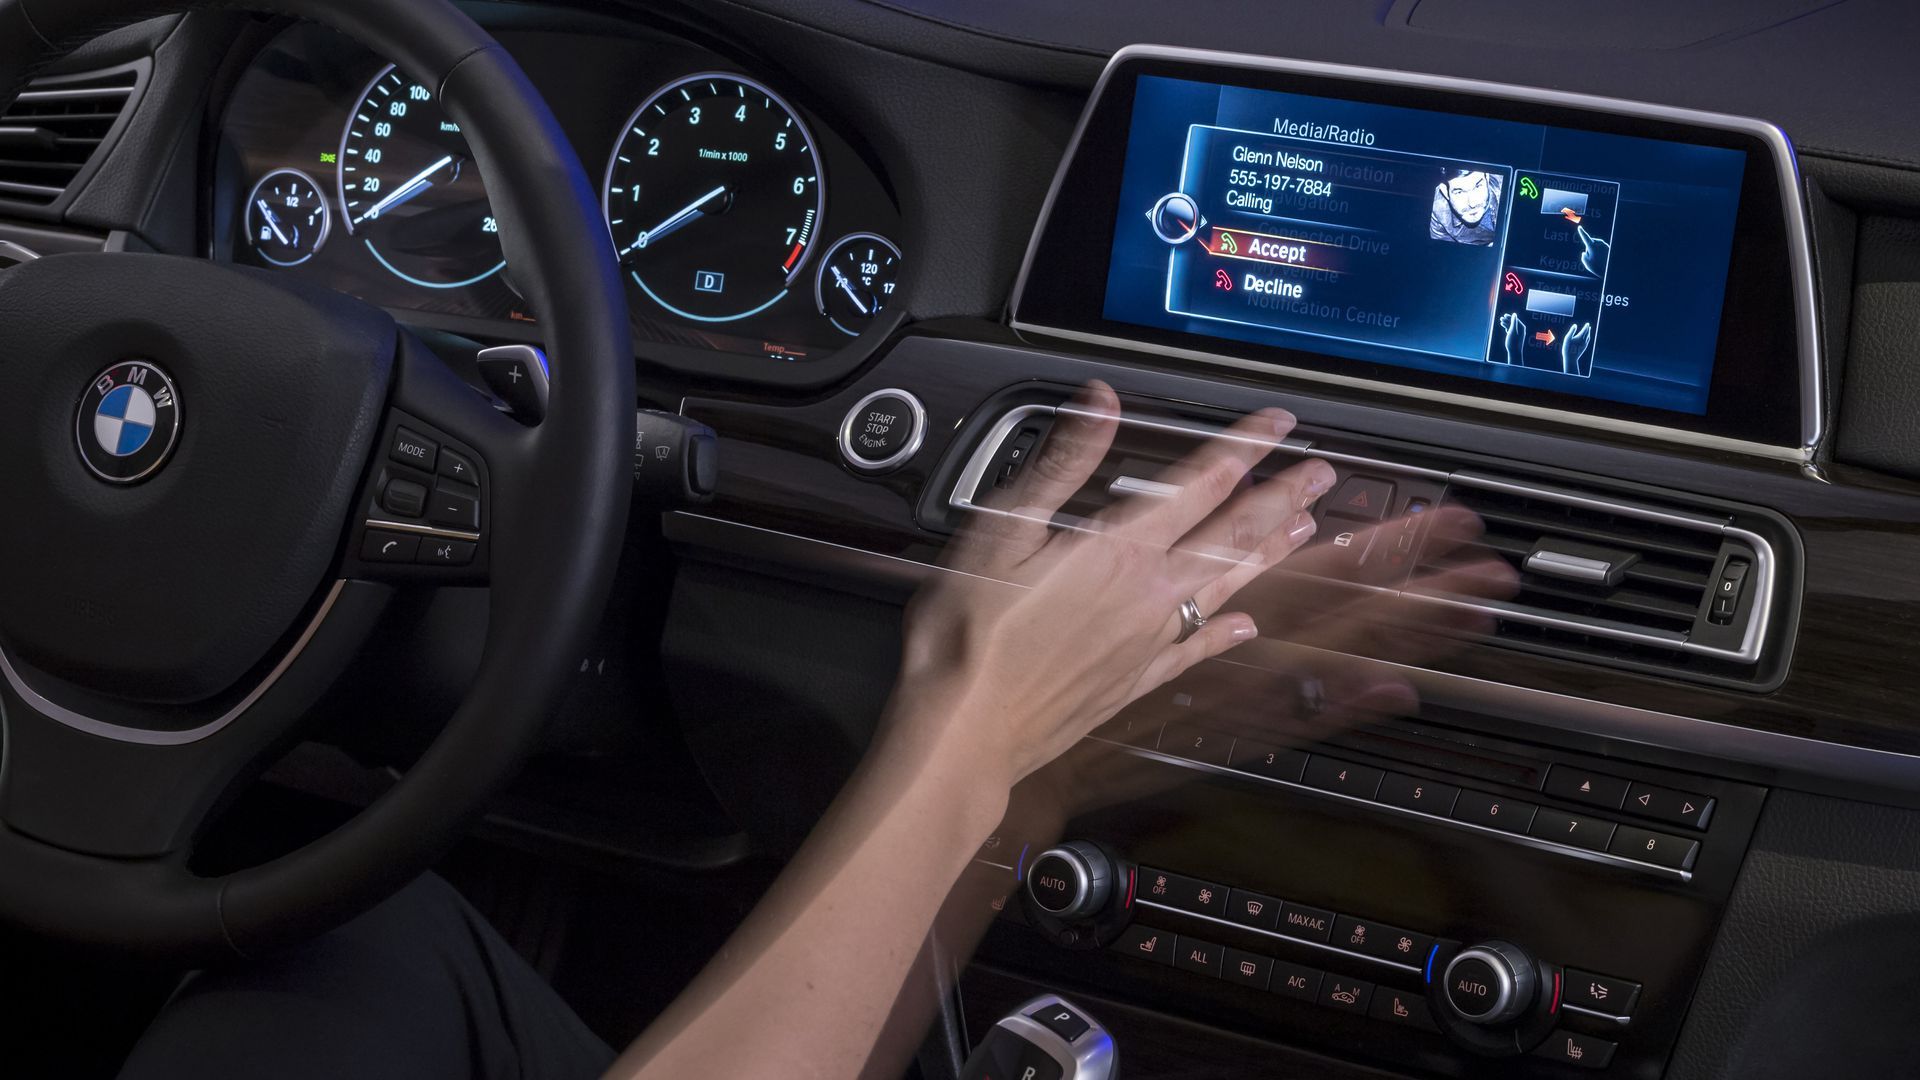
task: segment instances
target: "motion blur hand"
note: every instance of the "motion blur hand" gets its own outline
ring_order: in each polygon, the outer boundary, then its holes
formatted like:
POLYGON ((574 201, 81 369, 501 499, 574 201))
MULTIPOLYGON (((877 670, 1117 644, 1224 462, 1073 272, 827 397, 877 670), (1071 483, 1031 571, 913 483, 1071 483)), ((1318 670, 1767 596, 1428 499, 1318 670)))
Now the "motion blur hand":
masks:
POLYGON ((1257 636, 1251 616, 1218 610, 1242 587, 1304 544, 1316 531, 1310 508, 1332 485, 1336 474, 1323 460, 1305 460, 1256 485, 1246 485, 1249 472, 1291 431, 1295 418, 1280 409, 1253 413, 1193 452, 1166 475, 1180 486, 1177 495, 1132 500, 1099 513, 1085 528, 1052 530, 1048 523, 1102 463, 1115 433, 1120 404, 1110 387, 1095 381, 1060 412, 1051 434, 1016 484, 963 530, 951 549, 948 568, 909 605, 902 673, 890 717, 906 710, 967 717, 970 728, 959 737, 972 767, 1010 785, 1051 760, 1125 705, 1198 663, 1257 636), (1178 645, 1180 604, 1191 597, 1210 621, 1197 633, 1178 645))

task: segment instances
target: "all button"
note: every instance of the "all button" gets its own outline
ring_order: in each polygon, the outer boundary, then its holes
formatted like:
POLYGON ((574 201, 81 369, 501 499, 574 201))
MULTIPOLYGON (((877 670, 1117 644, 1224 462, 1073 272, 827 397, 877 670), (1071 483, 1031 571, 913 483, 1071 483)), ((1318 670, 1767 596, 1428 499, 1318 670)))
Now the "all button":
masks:
POLYGON ((902 390, 888 389, 870 393, 855 404, 843 421, 839 435, 839 447, 844 460, 852 467, 865 471, 879 471, 894 468, 911 458, 921 445, 927 423, 925 409, 914 396, 902 390))

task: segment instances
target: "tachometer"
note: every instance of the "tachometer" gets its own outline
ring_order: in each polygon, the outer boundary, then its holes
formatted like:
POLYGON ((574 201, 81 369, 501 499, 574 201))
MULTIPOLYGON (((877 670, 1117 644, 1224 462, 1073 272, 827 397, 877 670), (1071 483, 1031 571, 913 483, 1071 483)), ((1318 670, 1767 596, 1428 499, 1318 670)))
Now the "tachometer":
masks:
POLYGON ((705 73, 673 81, 647 97, 626 123, 607 168, 602 200, 616 250, 630 278, 647 297, 673 315, 701 322, 729 322, 759 313, 785 297, 804 270, 826 201, 821 162, 808 128, 796 111, 767 87, 738 75, 705 73))
POLYGON ((406 77, 390 64, 370 82, 349 117, 337 156, 342 222, 384 268, 406 281, 428 288, 450 289, 475 284, 505 268, 497 228, 480 176, 459 127, 441 109, 430 86, 406 77))

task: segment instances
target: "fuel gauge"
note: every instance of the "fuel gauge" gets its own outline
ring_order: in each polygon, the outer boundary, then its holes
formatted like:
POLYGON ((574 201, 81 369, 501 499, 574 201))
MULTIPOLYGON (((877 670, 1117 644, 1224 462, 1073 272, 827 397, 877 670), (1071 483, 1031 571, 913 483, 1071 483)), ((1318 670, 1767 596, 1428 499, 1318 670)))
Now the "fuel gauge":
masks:
POLYGON ((816 277, 816 298, 818 310, 845 334, 858 336, 891 300, 897 287, 901 256, 899 249, 884 237, 874 233, 854 233, 841 238, 825 253, 816 277))
POLYGON ((269 173, 260 180, 248 197, 245 218, 248 240, 263 259, 275 265, 289 267, 304 263, 318 251, 326 239, 330 224, 328 204, 314 180, 299 170, 287 168, 269 173))

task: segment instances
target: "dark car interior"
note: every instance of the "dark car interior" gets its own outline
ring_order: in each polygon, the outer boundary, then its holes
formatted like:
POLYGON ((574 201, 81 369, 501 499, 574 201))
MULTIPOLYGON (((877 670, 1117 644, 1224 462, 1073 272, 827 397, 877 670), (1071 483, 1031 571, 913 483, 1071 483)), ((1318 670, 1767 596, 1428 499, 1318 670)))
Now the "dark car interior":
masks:
POLYGON ((1006 818, 950 897, 972 929, 930 943, 906 1078, 985 1076, 974 1049, 1017 1037, 1046 1048, 1055 1078, 1920 1076, 1920 424, 1920 9, 1900 0, 1573 3, 1532 0, 1302 0, 1174 5, 922 0, 523 0, 458 3, 477 30, 386 0, 291 0, 257 13, 208 4, 75 0, 0 11, 0 628, 0 1076, 111 1077, 186 970, 319 935, 430 868, 450 881, 610 1046, 629 1044, 709 961, 813 828, 872 740, 900 662, 902 606, 1098 378, 1124 406, 1110 456, 1055 523, 1170 492, 1167 465, 1262 407, 1299 417, 1268 469, 1316 455, 1339 475, 1317 512, 1326 580, 1261 579, 1243 601, 1263 624, 1326 592, 1390 598, 1454 628, 1262 639, 1195 668, 1124 710, 1044 774, 1083 798, 1006 818), (1511 596, 1466 596, 1422 584, 1461 557, 1426 522, 1456 507, 1482 523, 1466 553, 1511 565, 1511 596), (1375 675, 1406 684, 1418 703, 1357 725, 1296 725, 1330 683, 1375 675))

